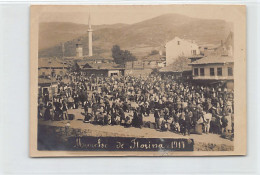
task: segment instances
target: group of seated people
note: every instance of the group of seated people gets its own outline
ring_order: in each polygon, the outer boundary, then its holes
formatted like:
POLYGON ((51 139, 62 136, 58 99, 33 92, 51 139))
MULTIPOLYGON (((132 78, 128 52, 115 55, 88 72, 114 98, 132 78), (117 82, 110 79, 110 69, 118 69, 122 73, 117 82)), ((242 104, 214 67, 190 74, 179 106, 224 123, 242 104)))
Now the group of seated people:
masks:
MULTIPOLYGON (((170 131, 184 135, 192 133, 202 134, 202 132, 207 133, 214 133, 219 134, 225 132, 232 132, 233 126, 227 127, 234 122, 230 120, 225 116, 220 117, 215 115, 213 118, 211 111, 206 112, 200 109, 199 110, 186 108, 181 112, 174 112, 170 116, 168 108, 158 109, 157 108, 153 111, 146 113, 145 111, 143 114, 140 107, 136 108, 130 110, 130 112, 124 111, 122 107, 115 107, 115 113, 107 113, 102 110, 98 110, 94 115, 93 112, 88 112, 84 113, 85 116, 83 122, 101 125, 120 125, 126 127, 131 127, 131 126, 139 128, 145 127, 149 128, 153 128, 162 131, 170 131), (151 113, 154 117, 154 120, 144 120, 145 117, 149 117, 151 113)), ((214 112, 214 108, 209 110, 214 112)))

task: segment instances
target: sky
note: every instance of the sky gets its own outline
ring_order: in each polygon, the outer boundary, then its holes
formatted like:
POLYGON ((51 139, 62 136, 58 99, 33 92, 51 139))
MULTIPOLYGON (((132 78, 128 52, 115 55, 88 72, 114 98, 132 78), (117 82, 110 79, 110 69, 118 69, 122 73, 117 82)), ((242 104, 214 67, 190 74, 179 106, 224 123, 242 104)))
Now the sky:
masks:
POLYGON ((174 13, 185 15, 190 17, 208 19, 220 19, 225 20, 228 22, 232 22, 236 19, 236 15, 240 15, 241 8, 237 8, 233 5, 234 6, 222 5, 223 6, 217 5, 158 5, 128 6, 111 6, 106 5, 102 6, 45 6, 40 9, 40 14, 39 18, 40 22, 70 22, 82 24, 87 24, 89 14, 91 14, 91 22, 93 25, 110 24, 120 23, 131 24, 139 22, 158 16, 165 14, 174 13))

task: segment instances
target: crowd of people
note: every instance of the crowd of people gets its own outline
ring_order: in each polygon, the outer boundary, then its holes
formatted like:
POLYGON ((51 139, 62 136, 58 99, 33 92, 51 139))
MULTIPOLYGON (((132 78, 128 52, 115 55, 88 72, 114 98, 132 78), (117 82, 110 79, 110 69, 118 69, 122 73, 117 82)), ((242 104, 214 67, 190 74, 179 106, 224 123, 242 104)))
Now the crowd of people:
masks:
POLYGON ((68 113, 68 109, 76 109, 80 108, 84 109, 84 118, 83 122, 104 125, 122 125, 125 127, 138 127, 136 128, 148 127, 163 131, 171 131, 185 135, 195 132, 195 133, 210 132, 218 134, 225 132, 233 133, 234 107, 234 96, 233 92, 222 86, 214 86, 196 85, 189 82, 179 81, 175 80, 170 76, 162 78, 158 75, 151 75, 146 77, 122 76, 102 77, 104 76, 86 76, 76 73, 68 73, 63 78, 59 78, 58 88, 57 93, 53 94, 49 93, 42 94, 39 98, 38 117, 44 120, 67 120, 71 117, 68 113), (153 121, 145 122, 145 117, 153 118, 153 121))

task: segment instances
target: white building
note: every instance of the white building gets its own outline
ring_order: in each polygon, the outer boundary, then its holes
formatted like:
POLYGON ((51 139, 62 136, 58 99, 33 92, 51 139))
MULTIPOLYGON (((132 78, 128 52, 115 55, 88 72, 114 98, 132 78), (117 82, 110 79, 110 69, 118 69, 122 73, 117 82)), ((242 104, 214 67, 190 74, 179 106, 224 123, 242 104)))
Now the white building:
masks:
POLYGON ((177 58, 181 56, 188 57, 201 54, 200 53, 200 50, 198 45, 193 41, 186 40, 175 37, 174 39, 166 43, 166 64, 167 66, 174 62, 177 58))

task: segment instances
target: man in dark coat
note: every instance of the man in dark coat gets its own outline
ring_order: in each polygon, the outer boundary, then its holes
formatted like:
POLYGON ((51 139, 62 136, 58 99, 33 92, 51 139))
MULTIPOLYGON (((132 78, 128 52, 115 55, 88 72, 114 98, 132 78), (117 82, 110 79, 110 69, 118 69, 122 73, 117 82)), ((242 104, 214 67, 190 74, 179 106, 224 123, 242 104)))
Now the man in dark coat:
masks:
POLYGON ((88 111, 88 109, 90 105, 89 101, 87 100, 84 105, 84 109, 85 115, 88 111))
POLYGON ((125 114, 123 109, 121 108, 119 108, 120 121, 120 125, 121 123, 123 125, 125 122, 125 114))
POLYGON ((52 106, 51 105, 50 103, 46 108, 46 109, 44 113, 44 118, 43 116, 44 120, 48 120, 51 119, 51 115, 50 110, 52 106))
POLYGON ((64 102, 63 101, 62 108, 63 116, 63 120, 68 120, 68 110, 67 112, 68 108, 68 107, 66 103, 64 102))
POLYGON ((188 134, 189 135, 190 135, 191 123, 192 123, 191 118, 192 120, 192 113, 190 113, 187 109, 185 116, 185 127, 188 134))
POLYGON ((228 124, 228 121, 225 115, 221 118, 222 126, 221 124, 222 129, 222 133, 226 132, 226 128, 228 124))
POLYGON ((160 121, 159 123, 160 118, 159 111, 157 108, 154 112, 155 124, 155 128, 158 129, 161 127, 159 125, 160 121))
POLYGON ((138 127, 138 114, 136 110, 134 110, 133 117, 132 124, 134 127, 138 127))
POLYGON ((143 116, 142 112, 139 112, 138 115, 138 127, 141 128, 142 128, 143 124, 143 116))

